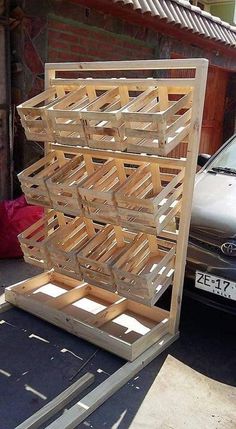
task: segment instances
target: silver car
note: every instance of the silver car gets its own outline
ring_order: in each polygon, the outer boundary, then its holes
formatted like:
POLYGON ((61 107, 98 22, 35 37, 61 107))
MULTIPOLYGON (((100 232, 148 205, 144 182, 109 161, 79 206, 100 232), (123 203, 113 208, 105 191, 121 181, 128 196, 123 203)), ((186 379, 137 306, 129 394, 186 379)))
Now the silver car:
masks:
POLYGON ((233 313, 236 315, 236 133, 231 139, 224 144, 216 154, 211 157, 208 155, 199 155, 199 165, 204 167, 196 174, 189 241, 186 270, 185 292, 193 297, 206 303, 233 313))

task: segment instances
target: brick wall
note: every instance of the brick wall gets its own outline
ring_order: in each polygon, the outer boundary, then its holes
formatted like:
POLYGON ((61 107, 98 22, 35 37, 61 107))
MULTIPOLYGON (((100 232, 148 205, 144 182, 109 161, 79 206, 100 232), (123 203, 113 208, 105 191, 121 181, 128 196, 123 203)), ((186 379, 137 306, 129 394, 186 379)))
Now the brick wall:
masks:
MULTIPOLYGON (((158 34, 150 29, 129 23, 122 19, 107 15, 100 11, 77 4, 72 0, 50 0, 40 0, 40 9, 37 1, 27 0, 14 0, 18 6, 11 11, 11 16, 17 21, 12 35, 12 50, 14 54, 12 60, 13 69, 22 69, 12 74, 12 95, 13 103, 17 105, 44 90, 44 63, 48 62, 112 60, 150 59, 156 57, 155 48, 158 43, 158 34)), ((38 144, 26 142, 24 134, 18 116, 16 116, 14 149, 15 147, 15 167, 18 172, 26 165, 37 159, 41 153, 40 148, 38 144)), ((149 75, 149 72, 142 72, 141 75, 149 75)))
POLYGON ((48 62, 61 61, 85 61, 108 60, 122 60, 145 59, 153 58, 154 54, 153 46, 139 39, 105 30, 84 24, 83 23, 55 16, 48 16, 48 62))

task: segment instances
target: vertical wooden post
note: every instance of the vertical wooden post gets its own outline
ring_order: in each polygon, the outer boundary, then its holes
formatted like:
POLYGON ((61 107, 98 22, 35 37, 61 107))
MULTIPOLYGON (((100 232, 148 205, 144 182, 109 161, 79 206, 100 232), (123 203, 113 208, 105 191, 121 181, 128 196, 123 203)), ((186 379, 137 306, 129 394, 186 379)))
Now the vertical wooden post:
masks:
POLYGON ((192 198, 195 176, 194 172, 196 168, 200 139, 201 127, 204 103, 201 101, 204 100, 206 83, 207 78, 208 64, 207 60, 202 59, 201 63, 196 69, 196 73, 195 77, 196 81, 193 98, 192 117, 192 123, 189 135, 189 140, 187 154, 187 159, 185 173, 186 180, 184 180, 182 204, 181 210, 184 215, 180 217, 180 224, 176 252, 176 258, 174 280, 172 294, 170 313, 170 333, 174 334, 174 333, 178 332, 182 299, 183 285, 185 270, 185 265, 187 250, 189 230, 191 215, 191 210, 188 209, 191 207, 192 198))

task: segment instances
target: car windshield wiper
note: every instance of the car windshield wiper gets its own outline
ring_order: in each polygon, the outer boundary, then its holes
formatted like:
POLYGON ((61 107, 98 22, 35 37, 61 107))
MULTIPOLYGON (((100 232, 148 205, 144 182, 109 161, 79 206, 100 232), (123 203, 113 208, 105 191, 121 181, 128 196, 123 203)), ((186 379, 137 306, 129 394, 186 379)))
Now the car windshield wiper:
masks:
POLYGON ((210 170, 208 170, 208 172, 219 173, 224 173, 229 174, 236 175, 236 169, 227 167, 212 167, 212 169, 210 170))

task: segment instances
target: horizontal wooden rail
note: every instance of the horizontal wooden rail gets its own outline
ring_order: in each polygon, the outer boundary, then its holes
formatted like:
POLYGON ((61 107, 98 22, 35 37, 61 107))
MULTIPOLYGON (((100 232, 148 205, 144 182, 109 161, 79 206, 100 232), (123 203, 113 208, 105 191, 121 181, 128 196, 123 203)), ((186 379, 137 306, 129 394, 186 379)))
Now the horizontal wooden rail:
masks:
POLYGON ((171 69, 194 69, 202 67, 207 69, 208 65, 208 60, 201 58, 197 58, 193 59, 181 59, 179 60, 175 59, 174 61, 169 59, 165 60, 148 60, 142 61, 138 60, 134 61, 116 61, 94 62, 84 62, 76 63, 72 62, 60 63, 49 63, 45 64, 45 71, 53 70, 60 71, 85 71, 108 70, 149 70, 156 69, 160 70, 171 69))
POLYGON ((162 157, 154 155, 139 154, 135 154, 117 151, 106 150, 96 149, 92 149, 87 147, 62 145, 54 143, 49 143, 50 149, 59 151, 60 150, 67 154, 84 154, 91 155, 95 157, 107 159, 110 157, 123 160, 129 163, 135 162, 136 163, 153 163, 174 168, 185 167, 186 163, 186 159, 184 158, 179 159, 173 158, 162 157))

